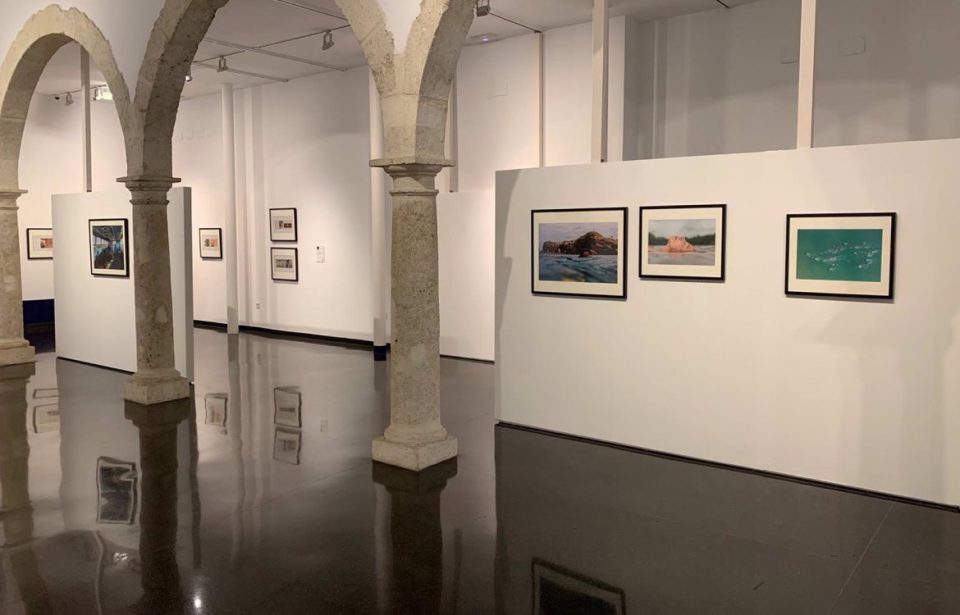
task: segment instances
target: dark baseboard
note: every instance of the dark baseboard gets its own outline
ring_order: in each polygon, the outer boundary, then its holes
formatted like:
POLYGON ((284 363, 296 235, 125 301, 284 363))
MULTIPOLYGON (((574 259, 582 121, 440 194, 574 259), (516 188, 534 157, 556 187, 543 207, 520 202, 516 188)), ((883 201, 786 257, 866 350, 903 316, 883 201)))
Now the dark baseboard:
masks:
POLYGON ((478 363, 493 365, 495 362, 491 360, 482 359, 466 357, 458 356, 457 355, 441 354, 440 356, 444 358, 457 360, 462 361, 478 363))
POLYGON ((215 330, 223 331, 227 331, 227 325, 223 323, 215 322, 211 321, 195 320, 193 322, 194 327, 199 328, 215 330))
POLYGON ((43 299, 41 300, 31 300, 23 301, 23 312, 24 326, 27 327, 45 325, 52 325, 55 320, 55 304, 53 299, 43 299))
POLYGON ((512 423, 500 420, 496 423, 498 427, 530 432, 548 436, 603 446, 676 461, 761 476, 768 478, 875 498, 941 510, 960 513, 960 506, 946 504, 881 492, 824 481, 799 477, 781 473, 714 461, 705 460, 693 457, 610 442, 512 423))
POLYGON ((60 360, 82 365, 93 367, 113 372, 129 375, 133 375, 134 372, 105 366, 70 358, 68 357, 58 356, 56 360, 60 360))

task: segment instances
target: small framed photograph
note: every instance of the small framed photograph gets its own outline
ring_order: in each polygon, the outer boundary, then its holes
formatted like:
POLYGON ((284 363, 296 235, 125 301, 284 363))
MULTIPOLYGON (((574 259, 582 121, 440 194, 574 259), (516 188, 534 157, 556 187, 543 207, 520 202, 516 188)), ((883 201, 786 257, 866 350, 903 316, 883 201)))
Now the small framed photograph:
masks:
POLYGON ((279 387, 274 389, 275 407, 275 412, 274 423, 279 426, 285 426, 299 429, 302 428, 302 399, 300 391, 297 387, 279 387))
POLYGON ((272 242, 296 242, 298 238, 297 235, 297 208, 279 208, 269 210, 270 224, 270 237, 272 242))
POLYGON ((58 388, 36 388, 33 393, 33 399, 54 399, 59 397, 59 393, 58 388))
POLYGON ((804 295, 863 298, 893 299, 894 285, 896 233, 896 213, 854 213, 850 214, 793 214, 787 216, 785 291, 787 295, 804 295))
POLYGON ((275 281, 281 281, 298 282, 298 248, 271 248, 271 257, 272 279, 275 281))
POLYGON ((225 393, 209 394, 204 397, 205 425, 212 425, 225 428, 227 419, 227 407, 228 395, 225 393))
POLYGON ((37 405, 33 410, 33 421, 34 434, 46 433, 58 431, 60 424, 60 413, 58 404, 37 405))
POLYGON ((602 613, 612 615, 623 615, 626 611, 625 594, 623 590, 535 558, 532 563, 533 581, 533 615, 549 615, 557 613, 602 613))
POLYGON ((626 298, 627 208, 599 208, 594 209, 538 210, 531 211, 532 239, 531 247, 532 289, 533 294, 556 295, 573 295, 610 298, 626 298))
POLYGON ((640 256, 639 277, 644 278, 706 280, 725 280, 726 204, 715 205, 696 205, 645 207, 640 209, 640 256))
POLYGON ((126 524, 133 524, 136 513, 138 476, 135 463, 122 461, 105 457, 100 457, 97 462, 97 474, 98 504, 97 523, 126 524))
POLYGON ((90 252, 91 264, 91 275, 101 277, 129 277, 128 223, 128 219, 98 219, 89 221, 90 252))
POLYGON ((298 431, 275 427, 274 459, 281 462, 293 465, 300 465, 300 454, 302 443, 302 433, 298 431))
POLYGON ((222 230, 219 228, 201 228, 199 231, 200 255, 201 259, 206 260, 221 260, 223 257, 222 244, 222 230))
POLYGON ((27 260, 49 260, 53 259, 54 238, 52 229, 48 228, 29 228, 26 230, 27 260))

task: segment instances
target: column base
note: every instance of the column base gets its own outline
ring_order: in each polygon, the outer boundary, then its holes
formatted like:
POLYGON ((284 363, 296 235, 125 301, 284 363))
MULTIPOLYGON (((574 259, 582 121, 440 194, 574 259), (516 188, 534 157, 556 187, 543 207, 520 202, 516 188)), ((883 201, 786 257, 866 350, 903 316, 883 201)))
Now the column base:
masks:
POLYGON ((372 446, 372 456, 374 461, 418 472, 456 457, 458 452, 458 443, 456 437, 448 436, 442 440, 413 445, 395 442, 382 437, 374 438, 372 446))
POLYGON ((137 372, 126 383, 124 396, 125 400, 144 405, 153 405, 190 397, 190 383, 175 370, 171 369, 154 372, 137 372))
POLYGON ((35 349, 25 340, 18 340, 11 342, 0 342, 0 367, 5 366, 31 363, 35 363, 35 349))

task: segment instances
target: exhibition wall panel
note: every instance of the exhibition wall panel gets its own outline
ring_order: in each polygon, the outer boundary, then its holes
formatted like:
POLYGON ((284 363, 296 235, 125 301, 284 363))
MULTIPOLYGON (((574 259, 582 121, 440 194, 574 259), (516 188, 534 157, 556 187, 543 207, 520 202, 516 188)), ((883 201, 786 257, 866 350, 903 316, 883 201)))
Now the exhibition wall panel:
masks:
POLYGON ((960 185, 952 163, 960 154, 960 140, 937 141, 656 160, 500 172, 497 184, 496 312, 497 412, 499 420, 602 440, 955 505, 960 503, 960 382, 950 376, 959 370, 960 263, 952 253, 953 234, 960 221, 955 201, 960 185), (785 218, 788 213, 898 211, 895 300, 891 302, 789 297, 784 295, 785 218), (630 206, 628 253, 629 288, 626 301, 531 295, 531 209, 630 206), (727 203, 727 255, 725 283, 638 279, 638 206, 727 203))
MULTIPOLYGON (((135 273, 133 265, 132 207, 128 190, 53 196, 53 226, 56 237, 54 267, 56 311, 56 346, 59 357, 130 372, 136 371, 136 343, 134 289, 135 273), (128 219, 129 278, 94 277, 91 273, 90 234, 88 221, 92 219, 128 219)), ((168 218, 172 284, 176 368, 188 378, 193 379, 193 313, 191 256, 194 250, 192 243, 190 189, 179 187, 169 192, 168 218)))

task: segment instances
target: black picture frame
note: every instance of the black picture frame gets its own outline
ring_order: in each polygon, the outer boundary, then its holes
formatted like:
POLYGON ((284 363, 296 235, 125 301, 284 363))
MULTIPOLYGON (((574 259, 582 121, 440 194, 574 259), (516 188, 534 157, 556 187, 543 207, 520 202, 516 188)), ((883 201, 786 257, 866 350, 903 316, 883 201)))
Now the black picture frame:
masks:
POLYGON ((273 459, 282 463, 299 466, 301 462, 302 441, 303 435, 301 431, 279 427, 275 427, 275 434, 273 455, 273 459), (290 450, 284 445, 288 443, 295 444, 295 448, 290 450))
POLYGON ((223 236, 221 228, 210 227, 208 228, 199 228, 198 233, 199 253, 201 260, 223 260, 223 236), (217 256, 204 256, 203 236, 205 232, 216 232, 218 239, 217 256))
POLYGON ((302 393, 298 387, 288 386, 276 387, 274 390, 274 403, 275 407, 274 420, 274 424, 278 426, 296 429, 302 429, 302 393), (294 411, 294 416, 291 420, 280 417, 281 399, 281 395, 285 395, 296 399, 296 407, 294 411))
POLYGON ((628 275, 629 207, 601 207, 599 208, 567 208, 531 210, 531 227, 530 231, 531 243, 531 291, 534 296, 573 297, 620 300, 625 300, 627 296, 629 275, 628 275), (622 212, 622 232, 623 238, 622 245, 618 245, 618 253, 619 263, 622 267, 622 288, 618 294, 537 290, 537 278, 539 263, 539 259, 533 257, 533 251, 537 245, 537 214, 567 213, 585 213, 588 212, 622 212))
POLYGON ((270 230, 270 240, 274 243, 298 243, 298 217, 297 208, 272 208, 268 210, 268 227, 270 230), (293 220, 293 239, 278 239, 276 238, 273 226, 273 212, 292 212, 293 220))
POLYGON ((48 256, 35 256, 32 249, 31 234, 36 232, 49 231, 52 236, 53 228, 26 228, 26 246, 27 260, 35 261, 38 260, 53 260, 54 256, 52 254, 48 256))
POLYGON ((136 518, 138 499, 137 494, 138 490, 139 476, 136 463, 124 461, 107 457, 99 457, 97 461, 97 490, 98 494, 97 523, 132 525, 136 518))
POLYGON ((114 278, 130 278, 129 264, 130 264, 129 220, 125 218, 102 218, 88 220, 88 249, 90 256, 90 261, 91 275, 95 277, 114 278), (111 226, 123 225, 123 270, 119 273, 103 273, 104 269, 96 269, 92 243, 93 229, 96 223, 112 223, 111 226))
POLYGON ((639 216, 638 240, 640 248, 638 252, 638 276, 642 279, 676 280, 693 281, 725 282, 726 278, 727 215, 727 205, 718 203, 705 204, 664 205, 640 207, 639 216), (702 275, 677 275, 646 273, 644 271, 645 260, 644 241, 645 235, 644 212, 649 211, 684 210, 692 210, 695 209, 719 209, 721 229, 720 236, 720 243, 719 266, 720 272, 718 276, 702 275))
POLYGON ((295 283, 299 281, 299 261, 298 248, 278 247, 271 247, 271 258, 270 262, 271 268, 271 277, 274 282, 286 282, 295 283), (278 278, 276 272, 274 265, 274 255, 280 251, 293 251, 294 269, 294 277, 291 279, 282 277, 278 278))
POLYGON ((828 213, 815 213, 787 214, 785 232, 784 291, 787 296, 800 297, 812 297, 892 301, 894 296, 896 264, 897 226, 897 212, 864 212, 840 213, 830 212, 828 213), (793 220, 814 219, 818 218, 830 219, 851 218, 889 218, 890 245, 886 293, 834 292, 829 291, 823 292, 791 289, 791 275, 790 267, 792 248, 792 224, 793 220))
POLYGON ((532 588, 532 615, 547 615, 556 612, 555 606, 568 607, 574 600, 582 607, 584 612, 601 612, 626 615, 626 595, 624 590, 611 585, 538 558, 533 558, 531 564, 532 588), (606 607, 599 610, 598 606, 606 607))

